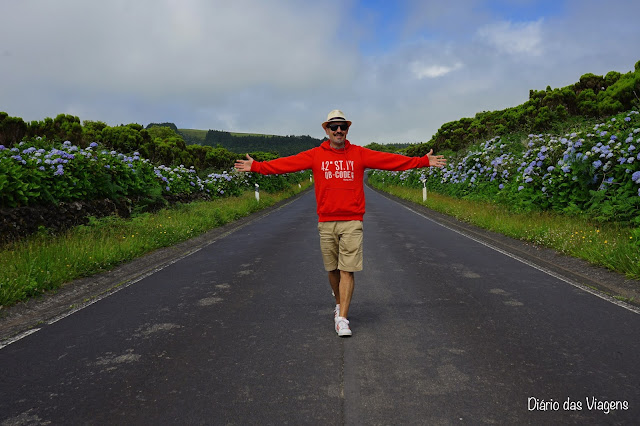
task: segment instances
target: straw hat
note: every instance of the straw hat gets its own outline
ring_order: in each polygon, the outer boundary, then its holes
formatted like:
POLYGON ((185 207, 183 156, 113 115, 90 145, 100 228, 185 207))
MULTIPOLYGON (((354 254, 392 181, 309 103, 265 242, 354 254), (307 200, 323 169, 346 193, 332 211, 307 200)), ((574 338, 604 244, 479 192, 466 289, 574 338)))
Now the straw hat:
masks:
POLYGON ((345 115, 342 111, 338 110, 332 110, 328 115, 326 121, 322 123, 322 128, 326 129, 328 124, 332 122, 346 122, 350 127, 352 123, 352 122, 346 119, 345 115))

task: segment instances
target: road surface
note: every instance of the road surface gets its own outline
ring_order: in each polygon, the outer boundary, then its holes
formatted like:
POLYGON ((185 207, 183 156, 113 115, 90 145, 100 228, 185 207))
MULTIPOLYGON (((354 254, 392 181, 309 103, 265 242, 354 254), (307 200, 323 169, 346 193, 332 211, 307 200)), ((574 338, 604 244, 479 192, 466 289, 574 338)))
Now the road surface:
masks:
POLYGON ((594 295, 502 251, 458 233, 368 189, 365 220, 365 270, 356 274, 356 287, 350 314, 353 338, 338 338, 333 328, 333 300, 322 264, 316 228, 315 199, 311 192, 102 299, 0 349, 0 425, 65 424, 328 424, 636 424, 640 416, 640 315, 634 310, 594 295))

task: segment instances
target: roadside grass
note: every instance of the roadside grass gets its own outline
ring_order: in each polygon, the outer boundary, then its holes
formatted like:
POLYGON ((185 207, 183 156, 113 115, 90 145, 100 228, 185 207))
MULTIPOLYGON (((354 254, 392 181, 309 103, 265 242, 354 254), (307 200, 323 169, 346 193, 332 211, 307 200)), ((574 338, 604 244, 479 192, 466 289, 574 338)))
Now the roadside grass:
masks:
POLYGON ((311 183, 307 181, 299 188, 297 184, 287 190, 272 194, 261 192, 259 204, 255 199, 254 193, 250 191, 238 197, 234 197, 176 205, 155 213, 144 213, 127 220, 114 216, 98 219, 91 219, 89 224, 76 227, 61 235, 53 236, 43 232, 29 238, 0 247, 0 308, 5 307, 55 289, 72 280, 105 271, 157 249, 170 246, 201 234, 213 228, 221 226, 260 210, 292 196, 307 188, 311 183))
POLYGON ((479 227, 503 234, 510 237, 554 249, 564 254, 585 260, 595 265, 604 267, 622 274, 631 279, 640 279, 640 251, 633 235, 634 228, 610 223, 595 223, 579 217, 566 216, 545 212, 521 214, 510 212, 502 206, 490 203, 453 198, 429 191, 426 204, 423 201, 422 189, 418 189, 386 184, 374 186, 393 195, 428 207, 434 210, 451 216, 479 227))

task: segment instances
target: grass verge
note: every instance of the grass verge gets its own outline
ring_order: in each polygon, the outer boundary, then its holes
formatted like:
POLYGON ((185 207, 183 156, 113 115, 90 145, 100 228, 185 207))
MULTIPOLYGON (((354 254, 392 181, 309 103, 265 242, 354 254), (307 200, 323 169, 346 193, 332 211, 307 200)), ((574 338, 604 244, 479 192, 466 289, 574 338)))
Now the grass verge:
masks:
POLYGON ((210 201, 176 205, 155 213, 147 213, 128 219, 112 216, 100 219, 92 219, 88 225, 78 226, 61 235, 53 236, 44 233, 4 246, 0 248, 0 309, 57 288, 70 281, 105 271, 157 249, 181 242, 270 206, 307 188, 311 183, 303 181, 301 189, 296 183, 288 190, 273 194, 261 192, 259 204, 255 199, 253 192, 247 192, 240 196, 210 201))
POLYGON ((491 203, 452 198, 431 191, 428 195, 426 205, 423 201, 422 189, 409 188, 402 186, 376 184, 375 187, 396 196, 428 207, 434 210, 451 216, 476 226, 506 235, 510 237, 554 249, 564 254, 585 260, 595 265, 604 267, 622 274, 631 279, 640 279, 640 252, 633 236, 634 228, 615 224, 594 223, 581 218, 564 216, 546 212, 522 214, 510 212, 502 206, 491 203))

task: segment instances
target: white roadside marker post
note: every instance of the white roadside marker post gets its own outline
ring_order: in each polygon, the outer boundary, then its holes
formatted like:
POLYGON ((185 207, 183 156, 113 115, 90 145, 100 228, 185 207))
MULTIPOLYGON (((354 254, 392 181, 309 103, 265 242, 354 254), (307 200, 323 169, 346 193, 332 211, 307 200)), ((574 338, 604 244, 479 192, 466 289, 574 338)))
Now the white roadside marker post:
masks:
POLYGON ((427 198, 426 180, 425 178, 422 178, 421 181, 423 184, 423 202, 425 202, 426 204, 427 198))
POLYGON ((257 202, 261 201, 260 200, 259 190, 259 186, 256 182, 255 187, 255 197, 257 202))

